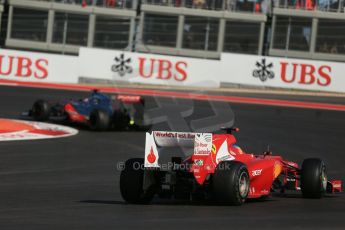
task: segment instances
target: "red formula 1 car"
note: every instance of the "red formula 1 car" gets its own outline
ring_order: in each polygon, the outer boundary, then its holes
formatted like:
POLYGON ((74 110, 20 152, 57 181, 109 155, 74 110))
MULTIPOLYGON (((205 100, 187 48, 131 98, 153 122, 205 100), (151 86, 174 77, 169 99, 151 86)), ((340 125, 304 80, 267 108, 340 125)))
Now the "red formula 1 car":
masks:
POLYGON ((162 131, 156 131, 146 134, 145 158, 137 158, 127 160, 120 176, 120 188, 123 199, 129 203, 148 203, 157 194, 161 197, 168 198, 172 197, 177 198, 203 200, 208 199, 231 205, 242 205, 247 199, 264 197, 275 191, 284 192, 288 190, 301 190, 304 198, 320 198, 326 193, 342 192, 342 182, 338 180, 328 181, 325 164, 321 159, 315 158, 305 159, 300 168, 296 163, 285 160, 280 156, 273 156, 270 151, 259 155, 245 153, 236 143, 236 139, 231 132, 239 130, 235 128, 228 128, 227 134, 193 133, 162 131), (176 156, 176 146, 183 149, 187 157, 176 156), (168 157, 170 151, 173 157, 168 157))

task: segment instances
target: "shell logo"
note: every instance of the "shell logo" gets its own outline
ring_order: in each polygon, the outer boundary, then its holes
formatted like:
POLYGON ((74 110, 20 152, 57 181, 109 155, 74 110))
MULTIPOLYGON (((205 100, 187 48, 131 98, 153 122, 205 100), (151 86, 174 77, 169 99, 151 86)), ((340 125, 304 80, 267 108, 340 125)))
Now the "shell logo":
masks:
POLYGON ((275 162, 273 172, 273 177, 275 178, 279 176, 282 170, 282 166, 279 162, 275 162))
POLYGON ((150 153, 147 157, 148 162, 152 164, 156 161, 156 156, 154 154, 152 147, 151 148, 150 153))

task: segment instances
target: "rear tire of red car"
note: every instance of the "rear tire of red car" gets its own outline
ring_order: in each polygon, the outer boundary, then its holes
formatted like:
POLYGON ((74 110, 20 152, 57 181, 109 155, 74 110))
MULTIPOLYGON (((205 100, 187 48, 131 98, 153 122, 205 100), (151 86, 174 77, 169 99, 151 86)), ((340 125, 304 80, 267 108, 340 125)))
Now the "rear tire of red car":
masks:
POLYGON ((110 117, 106 111, 98 109, 96 109, 91 112, 89 120, 90 128, 95 131, 105 131, 109 129, 110 127, 110 117))
POLYGON ((46 121, 49 119, 51 110, 49 103, 43 100, 38 100, 33 104, 32 111, 32 115, 34 119, 34 120, 39 121, 46 121))
POLYGON ((123 198, 126 202, 133 204, 148 204, 152 199, 155 194, 154 190, 152 185, 147 191, 143 191, 143 185, 144 171, 143 167, 144 163, 144 159, 140 158, 134 158, 126 161, 124 169, 121 171, 120 180, 120 191, 123 198))
POLYGON ((250 184, 249 175, 247 168, 243 163, 236 161, 223 161, 218 164, 213 177, 213 183, 212 181, 214 195, 217 201, 230 205, 242 205, 246 201, 249 191, 249 182, 250 184))
POLYGON ((305 159, 302 164, 301 171, 301 190, 304 198, 321 198, 325 194, 327 187, 327 179, 326 168, 324 163, 321 159, 315 158, 308 158, 310 159, 305 159))

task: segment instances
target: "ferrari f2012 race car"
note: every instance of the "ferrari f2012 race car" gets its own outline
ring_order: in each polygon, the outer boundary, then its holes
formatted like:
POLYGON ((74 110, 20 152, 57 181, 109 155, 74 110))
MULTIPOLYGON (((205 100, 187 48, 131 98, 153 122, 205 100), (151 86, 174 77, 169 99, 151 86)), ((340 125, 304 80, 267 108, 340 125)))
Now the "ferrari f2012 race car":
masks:
POLYGON ((150 202, 155 195, 165 198, 172 198, 194 200, 209 200, 231 205, 242 205, 247 199, 267 197, 272 192, 284 193, 288 190, 301 191, 304 198, 320 198, 326 193, 342 192, 342 184, 340 180, 328 180, 325 165, 321 159, 315 158, 305 159, 300 168, 297 163, 285 160, 280 156, 274 156, 269 150, 260 155, 246 153, 236 144, 236 140, 232 132, 239 130, 235 128, 228 128, 226 134, 198 133, 175 132, 165 131, 155 131, 146 134, 145 158, 130 159, 126 161, 120 176, 120 189, 123 199, 129 203, 141 204, 150 202), (191 154, 183 158, 176 156, 172 150, 176 145, 184 149, 191 154), (172 153, 172 158, 167 156, 172 153))
POLYGON ((67 121, 75 123, 87 124, 92 130, 103 131, 113 128, 117 129, 134 128, 145 128, 149 127, 144 124, 144 100, 141 96, 117 95, 109 96, 99 92, 97 90, 93 90, 91 96, 83 99, 75 100, 69 100, 57 102, 51 102, 43 100, 38 100, 33 104, 32 109, 27 112, 25 112, 21 115, 32 117, 35 121, 47 121, 49 120, 58 122, 58 121, 62 122, 67 121))

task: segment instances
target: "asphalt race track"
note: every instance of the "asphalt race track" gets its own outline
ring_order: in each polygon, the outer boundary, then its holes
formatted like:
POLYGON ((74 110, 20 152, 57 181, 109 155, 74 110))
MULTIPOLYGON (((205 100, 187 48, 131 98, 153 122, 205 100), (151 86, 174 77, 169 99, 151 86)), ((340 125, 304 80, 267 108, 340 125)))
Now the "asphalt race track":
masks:
MULTIPOLYGON (((135 229, 290 229, 345 229, 345 196, 341 194, 334 196, 328 196, 323 199, 304 199, 299 195, 271 197, 266 201, 251 201, 240 207, 220 206, 174 201, 154 200, 151 205, 129 205, 124 203, 119 192, 119 172, 116 168, 117 163, 132 157, 142 157, 144 153, 144 132, 112 132, 94 133, 82 128, 77 136, 62 139, 10 142, 0 142, 0 229, 35 229, 135 229)), ((328 178, 345 179, 345 112, 236 104, 232 104, 231 108, 235 114, 235 125, 242 130, 236 134, 240 146, 248 152, 263 152, 269 145, 273 153, 282 155, 288 159, 301 163, 304 157, 320 157, 324 159, 328 168, 328 178)), ((35 99, 41 98, 57 99, 87 96, 86 92, 80 92, 0 86, 0 118, 17 118, 22 111, 29 108, 35 99)), ((205 102, 194 102, 195 108, 194 113, 191 117, 210 113, 210 106, 205 102)), ((153 98, 147 98, 148 105, 152 104, 153 98)), ((319 98, 309 98, 317 101, 319 98)))

